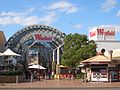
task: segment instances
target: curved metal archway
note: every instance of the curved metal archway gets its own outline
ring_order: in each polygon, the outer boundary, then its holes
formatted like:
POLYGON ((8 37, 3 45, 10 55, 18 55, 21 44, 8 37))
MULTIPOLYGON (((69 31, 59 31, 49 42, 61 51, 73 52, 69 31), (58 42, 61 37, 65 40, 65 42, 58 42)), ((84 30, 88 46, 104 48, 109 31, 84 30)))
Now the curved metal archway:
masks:
MULTIPOLYGON (((35 41, 33 35, 35 33, 40 33, 45 35, 46 36, 52 36, 53 38, 52 37, 52 42, 47 42, 52 49, 53 50, 57 47, 61 46, 62 44, 63 46, 63 41, 65 37, 65 33, 63 33, 56 29, 49 26, 43 25, 30 25, 32 26, 28 26, 15 33, 14 35, 10 37, 6 44, 6 48, 9 48, 15 52, 16 52, 22 55, 23 61, 27 61, 25 60, 26 58, 26 53, 24 52, 27 52, 29 46, 35 41)), ((43 56, 46 57, 46 56, 47 55, 43 56)))
POLYGON ((43 25, 30 25, 32 26, 28 26, 17 32, 11 37, 9 39, 6 44, 6 48, 9 48, 16 52, 20 53, 21 55, 20 50, 21 46, 23 45, 27 45, 27 41, 29 40, 29 43, 31 39, 31 44, 33 39, 32 33, 37 33, 35 32, 39 33, 43 33, 44 34, 53 36, 52 43, 50 43, 53 49, 54 49, 55 45, 58 46, 62 44, 63 44, 64 36, 65 38, 65 33, 63 33, 56 29, 49 26, 43 25))

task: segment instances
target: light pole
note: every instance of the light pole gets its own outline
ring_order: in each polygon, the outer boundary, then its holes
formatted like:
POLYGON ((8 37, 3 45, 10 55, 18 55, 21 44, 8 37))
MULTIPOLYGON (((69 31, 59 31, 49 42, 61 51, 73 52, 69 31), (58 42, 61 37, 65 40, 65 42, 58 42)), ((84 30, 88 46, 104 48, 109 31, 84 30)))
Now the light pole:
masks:
MULTIPOLYGON (((57 49, 57 58, 56 71, 56 75, 60 76, 59 75, 59 73, 60 69, 59 71, 60 58, 60 49, 64 44, 64 43, 59 46, 56 46, 56 48, 51 50, 53 51, 53 53, 52 60, 53 58, 52 63, 52 73, 53 77, 55 73, 55 52, 57 49)), ((58 78, 59 78, 59 77, 58 76, 58 78)))
POLYGON ((55 62, 55 50, 58 48, 54 48, 56 49, 53 49, 53 62, 55 62))
POLYGON ((53 54, 52 59, 53 57, 52 64, 52 76, 54 79, 55 71, 55 51, 58 49, 56 48, 54 49, 53 50, 53 54))
POLYGON ((59 73, 60 75, 60 67, 59 69, 60 61, 60 49, 64 44, 65 43, 61 44, 61 45, 57 47, 57 59, 56 72, 57 76, 58 74, 58 80, 60 78, 59 73))

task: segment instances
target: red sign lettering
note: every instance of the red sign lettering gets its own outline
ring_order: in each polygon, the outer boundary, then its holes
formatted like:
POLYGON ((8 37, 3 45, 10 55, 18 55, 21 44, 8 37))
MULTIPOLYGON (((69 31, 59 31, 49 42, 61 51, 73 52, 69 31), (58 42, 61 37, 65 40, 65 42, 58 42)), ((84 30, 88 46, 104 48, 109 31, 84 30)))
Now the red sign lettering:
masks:
POLYGON ((102 35, 113 36, 115 35, 115 31, 106 31, 103 29, 97 29, 97 31, 98 35, 102 35))
POLYGON ((35 35, 35 40, 40 41, 46 41, 51 42, 53 37, 51 36, 45 36, 41 34, 35 34, 34 37, 35 35))
POLYGON ((90 33, 90 37, 92 37, 96 35, 96 31, 91 31, 90 33))

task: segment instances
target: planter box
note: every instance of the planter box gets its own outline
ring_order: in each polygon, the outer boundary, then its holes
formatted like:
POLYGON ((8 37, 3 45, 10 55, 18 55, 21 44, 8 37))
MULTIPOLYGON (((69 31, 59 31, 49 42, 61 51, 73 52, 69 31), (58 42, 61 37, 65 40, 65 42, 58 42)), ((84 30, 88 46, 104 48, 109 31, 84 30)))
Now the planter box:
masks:
MULTIPOLYGON (((16 83, 16 76, 0 76, 0 83, 16 83)), ((18 82, 22 82, 23 80, 23 76, 18 76, 18 82)))

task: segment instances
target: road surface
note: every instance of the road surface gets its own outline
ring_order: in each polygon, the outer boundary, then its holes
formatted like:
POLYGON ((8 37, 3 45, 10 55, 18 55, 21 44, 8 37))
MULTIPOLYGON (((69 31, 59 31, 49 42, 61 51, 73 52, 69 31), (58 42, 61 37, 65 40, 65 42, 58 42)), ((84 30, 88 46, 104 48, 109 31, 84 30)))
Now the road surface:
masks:
POLYGON ((116 90, 120 90, 120 88, 72 88, 74 89, 68 88, 43 88, 37 89, 33 88, 33 89, 32 88, 28 89, 22 89, 16 88, 18 89, 0 89, 1 90, 116 90))

